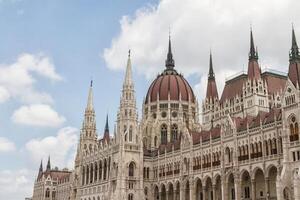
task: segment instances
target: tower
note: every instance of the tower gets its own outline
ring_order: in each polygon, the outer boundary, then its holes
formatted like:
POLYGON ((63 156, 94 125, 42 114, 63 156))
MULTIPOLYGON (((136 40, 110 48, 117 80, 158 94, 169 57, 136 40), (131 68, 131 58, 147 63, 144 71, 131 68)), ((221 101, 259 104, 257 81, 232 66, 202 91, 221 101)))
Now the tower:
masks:
POLYGON ((206 97, 203 103, 203 120, 204 128, 207 129, 208 129, 214 126, 215 116, 215 112, 217 112, 219 107, 219 101, 217 88, 216 84, 214 71, 213 68, 212 55, 210 52, 209 65, 209 69, 207 86, 206 97))
POLYGON ((243 87, 244 103, 243 101, 244 115, 250 115, 255 116, 260 112, 258 111, 263 111, 267 112, 269 111, 269 107, 268 90, 267 84, 263 78, 261 76, 261 71, 260 67, 258 63, 258 54, 257 49, 255 49, 254 41, 253 36, 252 29, 251 27, 250 34, 250 47, 248 63, 248 68, 247 79, 245 83, 244 81, 243 87))
POLYGON ((96 145, 97 137, 96 125, 95 116, 95 112, 93 102, 93 81, 91 81, 88 96, 87 105, 85 110, 84 119, 82 126, 80 137, 80 148, 81 152, 84 151, 90 151, 90 152, 94 151, 95 145, 96 145))
POLYGON ((49 155, 48 160, 46 168, 46 171, 50 171, 51 170, 51 166, 50 157, 49 155))
POLYGON ((112 186, 117 189, 113 192, 114 199, 130 199, 131 195, 135 199, 142 199, 143 191, 143 178, 142 174, 143 166, 143 154, 141 142, 141 136, 139 135, 138 120, 134 87, 134 84, 132 78, 131 60, 129 51, 124 82, 120 101, 120 105, 117 118, 117 139, 116 143, 119 148, 118 156, 115 156, 113 163, 117 163, 118 169, 117 175, 116 186, 112 186))

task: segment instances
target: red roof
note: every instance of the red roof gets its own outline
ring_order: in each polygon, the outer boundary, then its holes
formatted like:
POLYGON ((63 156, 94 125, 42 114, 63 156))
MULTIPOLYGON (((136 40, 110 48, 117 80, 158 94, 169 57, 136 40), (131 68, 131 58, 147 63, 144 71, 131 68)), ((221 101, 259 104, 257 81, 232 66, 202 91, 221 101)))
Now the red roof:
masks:
POLYGON ((242 93, 243 84, 247 79, 247 75, 245 74, 241 74, 243 75, 239 75, 239 76, 227 81, 226 81, 222 95, 220 101, 222 104, 227 98, 228 100, 233 98, 237 95, 241 95, 242 93))
POLYGON ((291 62, 289 66, 289 69, 288 76, 292 82, 295 86, 296 88, 297 82, 300 87, 300 63, 298 62, 291 62))
POLYGON ((188 82, 185 80, 183 76, 179 74, 174 70, 175 71, 169 72, 165 72, 161 74, 154 80, 150 86, 146 96, 145 103, 147 103, 149 98, 150 102, 154 102, 158 100, 168 100, 168 94, 170 94, 170 100, 179 100, 179 94, 181 94, 181 100, 186 101, 188 101, 190 96, 192 102, 195 102, 195 97, 192 89, 188 82), (159 95, 159 99, 157 99, 158 94, 159 95))
POLYGON ((259 79, 261 75, 261 71, 258 63, 257 60, 249 60, 248 65, 248 75, 249 79, 259 79))
POLYGON ((194 146, 195 145, 199 143, 200 143, 200 139, 201 139, 203 143, 204 142, 210 140, 210 136, 213 139, 219 138, 221 133, 221 129, 219 126, 215 127, 207 131, 202 130, 201 132, 191 132, 193 141, 194 146))
POLYGON ((208 79, 207 88, 206 94, 206 98, 210 98, 215 99, 213 98, 218 98, 217 86, 216 85, 215 79, 208 79))

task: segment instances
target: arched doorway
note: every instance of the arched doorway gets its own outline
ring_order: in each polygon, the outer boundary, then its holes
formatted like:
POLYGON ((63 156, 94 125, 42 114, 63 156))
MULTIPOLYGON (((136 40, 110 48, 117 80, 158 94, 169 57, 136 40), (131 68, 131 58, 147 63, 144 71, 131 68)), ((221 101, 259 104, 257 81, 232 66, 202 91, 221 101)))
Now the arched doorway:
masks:
POLYGON ((203 188, 201 180, 198 178, 196 181, 196 200, 203 200, 203 188))
POLYGON ((256 199, 266 198, 264 197, 266 197, 265 182, 264 174, 262 170, 261 169, 257 169, 255 173, 255 182, 254 180, 255 187, 255 191, 256 199))
POLYGON ((276 198, 277 194, 276 187, 277 169, 275 166, 272 166, 269 170, 268 176, 269 178, 268 182, 269 186, 269 195, 270 199, 275 198, 276 198))
POLYGON ((154 198, 155 200, 159 200, 159 191, 158 186, 155 186, 154 191, 154 198))
POLYGON ((166 189, 165 185, 162 185, 161 192, 161 200, 166 200, 166 189))
POLYGON ((174 190, 173 185, 171 182, 168 187, 168 198, 169 200, 173 200, 174 198, 174 190))
POLYGON ((215 176, 215 198, 213 199, 218 200, 222 200, 222 195, 221 176, 219 175, 218 174, 216 178, 215 176))
POLYGON ((206 199, 211 200, 213 200, 214 199, 213 194, 212 181, 210 177, 207 177, 206 180, 205 184, 206 190, 205 189, 206 193, 205 195, 206 199))
POLYGON ((236 199, 235 194, 235 188, 234 186, 235 182, 233 174, 231 173, 228 177, 228 196, 229 198, 227 199, 232 200, 236 199))
POLYGON ((244 171, 241 176, 241 192, 242 198, 246 199, 250 199, 251 195, 251 179, 250 175, 248 171, 244 171))
POLYGON ((187 181, 185 187, 185 200, 190 200, 190 188, 189 181, 187 181))

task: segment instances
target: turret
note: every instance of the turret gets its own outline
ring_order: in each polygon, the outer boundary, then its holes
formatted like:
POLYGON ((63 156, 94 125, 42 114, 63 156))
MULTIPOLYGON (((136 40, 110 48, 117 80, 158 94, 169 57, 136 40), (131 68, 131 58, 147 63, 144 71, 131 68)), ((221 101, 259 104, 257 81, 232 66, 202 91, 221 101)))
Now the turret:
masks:
POLYGON ((297 43, 294 28, 293 26, 292 31, 292 44, 291 49, 289 55, 289 69, 288 76, 290 80, 291 80, 295 87, 300 86, 300 56, 299 49, 297 43))
POLYGON ((203 103, 203 120, 204 128, 206 129, 210 129, 212 126, 213 128, 214 120, 214 114, 215 110, 218 105, 218 95, 214 72, 213 67, 212 55, 210 52, 209 61, 209 69, 207 86, 206 97, 203 103))
POLYGON ((206 97, 208 99, 212 99, 213 101, 216 97, 218 100, 218 95, 217 88, 216 84, 214 71, 213 68, 212 55, 210 52, 209 66, 209 70, 207 86, 206 97))
POLYGON ((46 168, 46 171, 50 171, 51 170, 51 166, 50 157, 49 155, 48 160, 46 168))
POLYGON ((252 80, 253 79, 260 79, 261 75, 261 71, 258 62, 258 53, 256 49, 255 49, 253 36, 252 29, 251 27, 250 34, 250 49, 249 53, 248 70, 248 78, 252 80))

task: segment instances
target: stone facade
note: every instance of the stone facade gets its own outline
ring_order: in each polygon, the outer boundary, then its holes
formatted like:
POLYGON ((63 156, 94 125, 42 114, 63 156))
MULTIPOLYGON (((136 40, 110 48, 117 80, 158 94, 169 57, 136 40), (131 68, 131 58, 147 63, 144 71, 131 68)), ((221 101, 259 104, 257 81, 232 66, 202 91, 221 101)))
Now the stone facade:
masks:
MULTIPOLYGON (((87 200, 131 200, 135 199, 156 200, 190 200, 273 199, 279 199, 300 200, 300 141, 299 137, 300 103, 300 56, 295 34, 293 29, 292 36, 292 46, 290 54, 288 75, 272 71, 266 71, 262 72, 258 62, 258 54, 254 47, 254 40, 251 30, 250 41, 250 48, 247 73, 241 73, 227 80, 221 96, 218 95, 213 67, 212 56, 210 56, 208 82, 206 96, 202 103, 202 123, 199 122, 199 104, 190 86, 183 76, 176 71, 172 53, 170 40, 165 70, 156 78, 150 86, 143 103, 141 120, 138 119, 134 86, 131 71, 131 62, 129 53, 126 71, 114 133, 110 135, 107 121, 103 137, 99 138, 97 133, 93 100, 92 82, 90 89, 77 151, 74 170, 67 180, 56 186, 59 195, 52 199, 62 199, 87 200)), ((33 200, 45 199, 45 182, 47 178, 46 174, 40 178, 40 172, 34 187, 33 200)))

